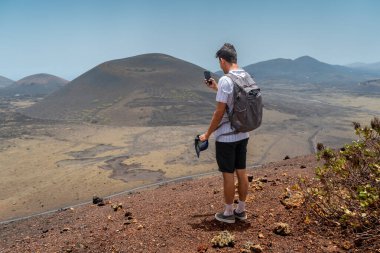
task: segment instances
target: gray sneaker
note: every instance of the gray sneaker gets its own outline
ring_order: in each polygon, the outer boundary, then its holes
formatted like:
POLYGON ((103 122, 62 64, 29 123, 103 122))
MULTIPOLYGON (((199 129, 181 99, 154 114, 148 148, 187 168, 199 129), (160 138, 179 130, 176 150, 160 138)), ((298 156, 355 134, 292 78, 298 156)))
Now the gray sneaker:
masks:
POLYGON ((235 216, 234 214, 226 216, 225 216, 223 212, 219 212, 221 213, 216 213, 215 215, 215 219, 222 222, 229 223, 235 223, 235 216))
POLYGON ((242 213, 237 213, 236 210, 235 208, 233 212, 235 217, 236 218, 240 220, 245 220, 247 219, 247 215, 245 211, 241 212, 242 213))

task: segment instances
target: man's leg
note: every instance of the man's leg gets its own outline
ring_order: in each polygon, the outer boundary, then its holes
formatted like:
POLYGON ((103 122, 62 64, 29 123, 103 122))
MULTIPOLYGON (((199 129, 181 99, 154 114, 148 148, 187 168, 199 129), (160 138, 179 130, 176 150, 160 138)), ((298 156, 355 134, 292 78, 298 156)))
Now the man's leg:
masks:
POLYGON ((247 218, 245 211, 245 201, 247 197, 248 191, 248 185, 249 187, 248 179, 246 171, 246 158, 248 139, 247 139, 240 141, 236 149, 236 158, 235 163, 236 169, 236 173, 238 180, 238 188, 239 200, 238 205, 235 211, 235 215, 237 219, 244 220, 247 218))
POLYGON ((247 197, 248 191, 248 179, 246 173, 246 169, 237 169, 236 172, 238 179, 238 189, 239 199, 237 207, 234 211, 235 218, 242 220, 246 220, 247 216, 245 210, 245 201, 247 197))
POLYGON ((215 214, 215 218, 220 221, 230 223, 235 223, 235 216, 233 212, 233 204, 235 191, 234 180, 234 164, 235 156, 234 147, 234 143, 226 143, 216 142, 216 158, 218 165, 219 169, 222 173, 223 177, 223 189, 224 193, 225 207, 224 211, 215 214))
POLYGON ((223 179, 224 193, 224 197, 226 205, 226 208, 224 212, 224 215, 232 215, 233 213, 233 205, 235 192, 234 177, 234 173, 231 173, 223 172, 223 179))
POLYGON ((244 202, 246 200, 248 192, 248 188, 249 184, 247 175, 246 170, 247 169, 236 169, 236 173, 238 180, 238 188, 239 200, 244 202))

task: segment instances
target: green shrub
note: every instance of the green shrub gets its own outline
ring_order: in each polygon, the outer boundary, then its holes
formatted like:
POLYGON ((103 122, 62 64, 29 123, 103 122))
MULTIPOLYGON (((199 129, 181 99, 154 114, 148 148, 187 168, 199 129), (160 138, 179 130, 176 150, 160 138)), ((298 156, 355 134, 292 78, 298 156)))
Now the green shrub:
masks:
POLYGON ((361 127, 359 123, 353 123, 358 140, 346 145, 339 150, 335 150, 325 147, 321 144, 316 145, 319 151, 317 155, 318 159, 323 160, 324 164, 316 169, 316 180, 310 181, 306 181, 303 188, 306 196, 306 205, 308 212, 306 220, 314 218, 317 222, 326 226, 333 226, 341 228, 348 237, 352 239, 357 247, 364 247, 368 250, 380 249, 380 203, 379 199, 380 193, 380 121, 376 116, 371 122, 371 126, 361 127))

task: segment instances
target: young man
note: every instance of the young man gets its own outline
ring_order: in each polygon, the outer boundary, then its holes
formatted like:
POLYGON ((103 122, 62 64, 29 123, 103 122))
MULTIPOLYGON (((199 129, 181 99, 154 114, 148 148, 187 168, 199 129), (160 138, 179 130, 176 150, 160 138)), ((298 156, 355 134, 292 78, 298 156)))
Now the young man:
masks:
MULTIPOLYGON (((216 158, 219 169, 223 175, 223 179, 225 206, 224 212, 215 213, 215 218, 220 221, 228 223, 234 223, 236 219, 243 220, 247 219, 245 208, 245 202, 248 191, 248 180, 246 172, 246 161, 247 145, 249 137, 249 133, 237 133, 231 134, 233 131, 226 112, 227 108, 231 111, 233 107, 233 82, 229 76, 222 76, 217 84, 214 79, 204 81, 209 87, 217 91, 216 99, 217 105, 207 132, 200 136, 201 141, 206 141, 215 130, 216 142, 216 158), (238 180, 238 188, 239 200, 236 210, 233 206, 235 192, 234 173, 236 173, 238 180)), ((217 52, 215 57, 219 59, 220 67, 225 74, 230 73, 234 75, 243 77, 248 74, 237 65, 237 54, 233 45, 226 43, 217 52)))

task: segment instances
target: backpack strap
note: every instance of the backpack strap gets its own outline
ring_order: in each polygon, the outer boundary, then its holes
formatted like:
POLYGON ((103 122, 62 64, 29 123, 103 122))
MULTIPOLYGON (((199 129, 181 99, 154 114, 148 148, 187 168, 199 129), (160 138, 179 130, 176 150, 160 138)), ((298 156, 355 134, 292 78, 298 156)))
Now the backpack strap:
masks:
MULTIPOLYGON (((230 73, 228 73, 224 75, 228 77, 232 80, 233 84, 233 88, 236 84, 237 86, 236 80, 239 80, 237 79, 239 78, 234 75, 230 73)), ((239 132, 233 131, 231 132, 222 134, 217 137, 223 136, 230 135, 232 135, 237 133, 239 132)), ((224 122, 223 122, 219 125, 218 126, 215 130, 219 129, 219 128, 225 124, 230 122, 229 120, 224 122)), ((229 109, 227 104, 226 106, 227 114, 229 113, 229 109)))
MULTIPOLYGON (((233 84, 233 86, 234 86, 236 82, 235 81, 233 78, 237 78, 237 77, 230 73, 228 73, 224 75, 228 77, 232 80, 233 84)), ((228 121, 230 120, 223 122, 220 124, 218 126, 215 130, 219 129, 221 126, 231 121, 228 121)), ((226 103, 226 109, 228 115, 229 113, 229 109, 227 104, 226 103)), ((225 135, 227 134, 223 134, 221 135, 225 135)))
POLYGON ((236 82, 238 79, 239 78, 235 75, 231 73, 227 73, 226 76, 230 78, 233 82, 234 84, 238 83, 236 82))

